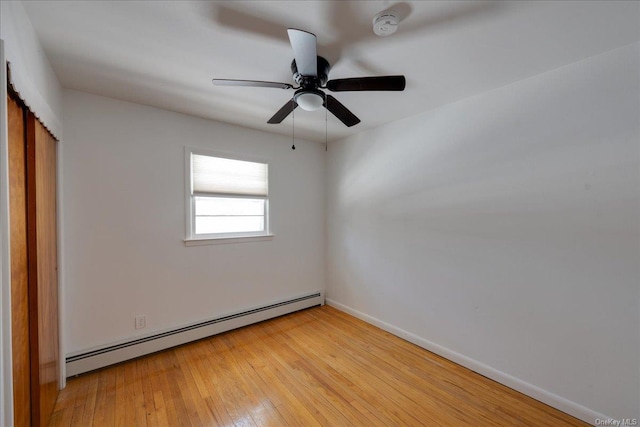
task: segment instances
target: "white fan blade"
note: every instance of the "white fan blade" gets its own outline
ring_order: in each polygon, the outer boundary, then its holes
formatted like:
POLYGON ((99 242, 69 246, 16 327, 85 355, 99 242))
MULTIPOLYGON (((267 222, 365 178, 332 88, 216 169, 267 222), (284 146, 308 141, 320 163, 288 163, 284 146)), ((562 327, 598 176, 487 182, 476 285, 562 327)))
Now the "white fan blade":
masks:
POLYGON ((292 47, 297 68, 299 73, 304 76, 308 76, 317 77, 317 43, 315 34, 296 29, 288 29, 288 34, 292 47))

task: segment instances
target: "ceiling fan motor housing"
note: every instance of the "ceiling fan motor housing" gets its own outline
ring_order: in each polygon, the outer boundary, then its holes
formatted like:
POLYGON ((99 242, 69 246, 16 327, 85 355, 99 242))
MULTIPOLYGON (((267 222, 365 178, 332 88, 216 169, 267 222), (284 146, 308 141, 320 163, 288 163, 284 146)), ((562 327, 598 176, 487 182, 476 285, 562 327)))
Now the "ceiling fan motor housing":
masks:
POLYGON ((330 64, 326 59, 320 56, 317 56, 317 76, 302 76, 299 72, 294 58, 291 64, 291 69, 294 81, 303 88, 307 88, 316 89, 321 86, 324 86, 328 80, 328 76, 330 69, 330 64))

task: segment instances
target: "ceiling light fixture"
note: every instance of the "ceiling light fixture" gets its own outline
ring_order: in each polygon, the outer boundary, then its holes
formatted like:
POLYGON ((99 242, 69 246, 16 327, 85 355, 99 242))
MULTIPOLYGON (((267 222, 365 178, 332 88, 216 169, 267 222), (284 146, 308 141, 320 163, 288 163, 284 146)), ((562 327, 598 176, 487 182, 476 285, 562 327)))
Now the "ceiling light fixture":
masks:
POLYGON ((322 91, 310 89, 303 89, 295 93, 294 98, 295 102, 303 109, 307 111, 314 111, 320 108, 324 103, 324 94, 322 91))

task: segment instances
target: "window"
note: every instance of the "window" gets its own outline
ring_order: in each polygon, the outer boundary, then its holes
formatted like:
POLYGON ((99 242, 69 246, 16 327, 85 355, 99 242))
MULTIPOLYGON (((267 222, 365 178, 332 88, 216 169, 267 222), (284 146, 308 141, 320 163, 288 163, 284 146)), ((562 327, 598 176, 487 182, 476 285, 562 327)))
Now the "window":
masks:
POLYGON ((187 240, 251 237, 268 235, 268 165, 264 163, 210 155, 194 150, 187 150, 188 192, 187 208, 188 216, 187 240))

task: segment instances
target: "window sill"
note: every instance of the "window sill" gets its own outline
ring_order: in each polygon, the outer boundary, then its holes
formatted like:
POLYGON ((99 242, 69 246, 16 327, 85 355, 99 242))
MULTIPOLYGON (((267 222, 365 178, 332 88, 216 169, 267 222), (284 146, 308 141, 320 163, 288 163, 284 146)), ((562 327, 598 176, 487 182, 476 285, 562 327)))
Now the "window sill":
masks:
POLYGON ((189 239, 185 239, 184 243, 186 247, 192 246, 215 245, 221 244, 240 243, 250 242, 267 241, 272 240, 274 236, 273 234, 267 234, 265 235, 250 236, 228 237, 213 238, 189 239))

